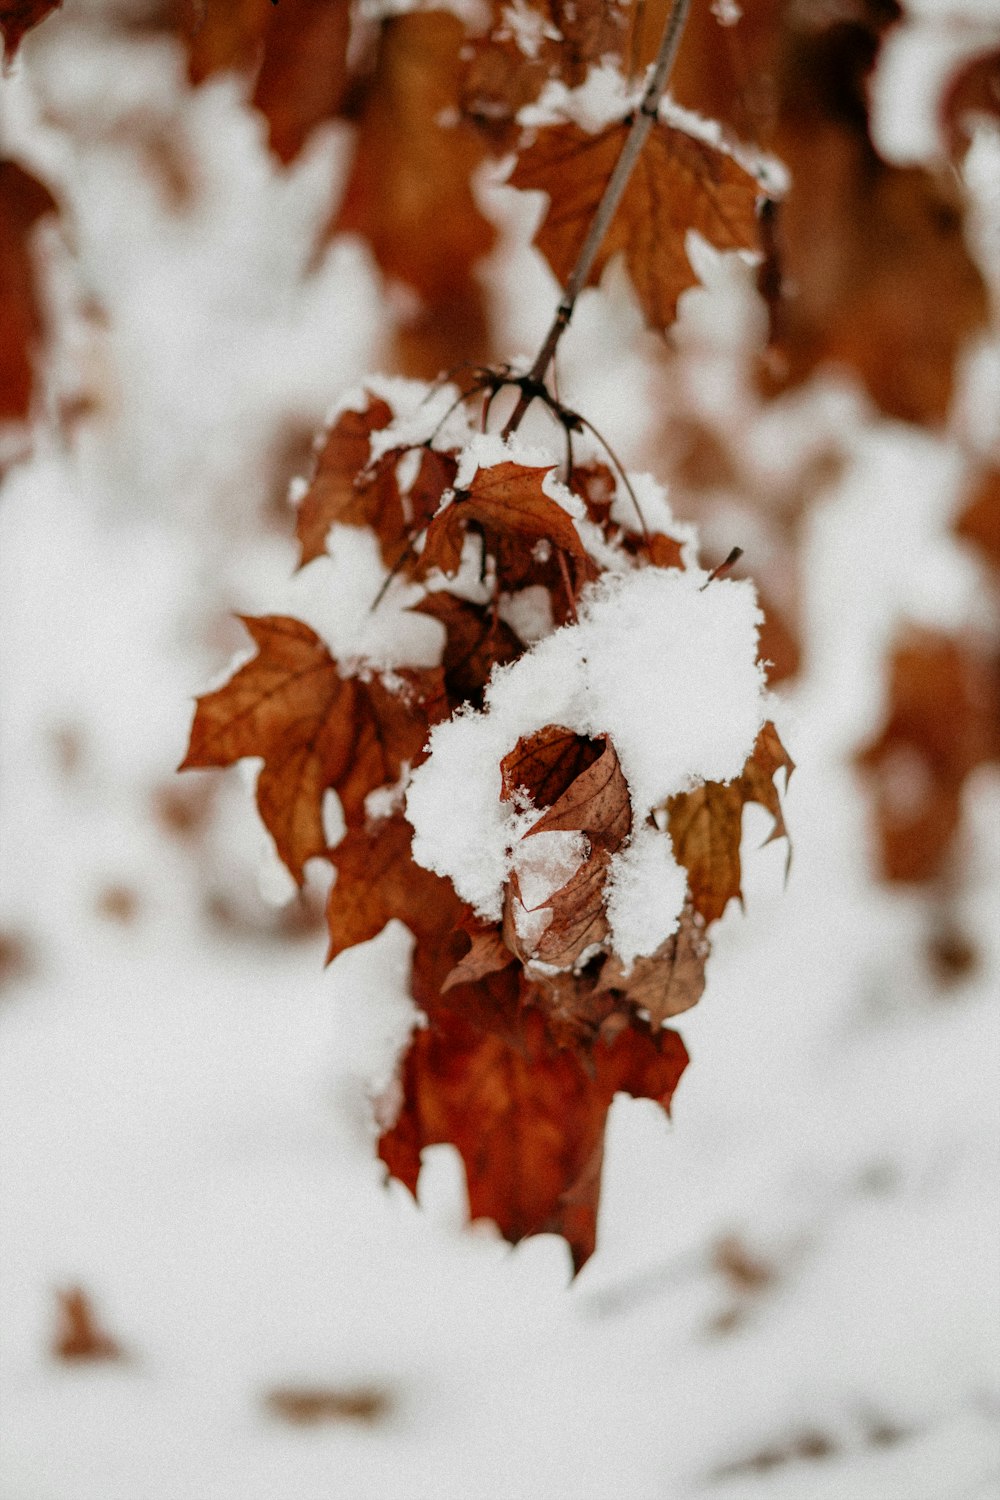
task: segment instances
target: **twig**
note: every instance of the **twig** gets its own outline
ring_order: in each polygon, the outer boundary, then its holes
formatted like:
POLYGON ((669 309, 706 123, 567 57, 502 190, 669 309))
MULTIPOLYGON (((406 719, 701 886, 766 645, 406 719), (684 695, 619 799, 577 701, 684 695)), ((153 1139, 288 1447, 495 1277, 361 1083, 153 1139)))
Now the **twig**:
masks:
MULTIPOLYGON (((632 119, 631 127, 607 184, 574 266, 567 280, 554 320, 527 377, 526 386, 543 384, 561 338, 569 324, 577 299, 587 280, 596 257, 657 114, 660 100, 676 56, 691 0, 674 0, 664 31, 659 50, 640 104, 632 119)), ((529 389, 522 389, 521 396, 503 431, 505 439, 517 430, 533 398, 529 389)))

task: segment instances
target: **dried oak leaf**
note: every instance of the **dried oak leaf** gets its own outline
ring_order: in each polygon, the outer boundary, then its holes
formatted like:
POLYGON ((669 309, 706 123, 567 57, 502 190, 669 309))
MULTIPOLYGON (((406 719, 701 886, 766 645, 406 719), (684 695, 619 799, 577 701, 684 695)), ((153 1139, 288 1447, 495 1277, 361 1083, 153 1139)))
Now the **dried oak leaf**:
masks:
POLYGON ((338 792, 348 828, 363 821, 366 794, 398 780, 404 765, 419 760, 428 731, 428 704, 437 712, 444 704, 440 672, 401 671, 364 678, 343 676, 320 638, 306 625, 286 617, 242 618, 259 651, 225 686, 198 699, 188 752, 180 769, 228 765, 247 756, 264 758, 257 785, 257 803, 262 819, 274 839, 280 857, 301 885, 305 861, 328 851, 322 816, 323 796, 329 787, 338 792))
POLYGON ((782 768, 788 776, 795 767, 780 741, 773 724, 769 721, 762 728, 742 774, 729 783, 707 782, 691 791, 672 797, 667 805, 668 825, 677 861, 687 869, 689 890, 695 911, 708 923, 721 916, 731 897, 741 898, 740 845, 743 809, 748 802, 759 802, 772 815, 774 825, 768 841, 787 835, 774 776, 782 768))
POLYGON ((522 585, 532 569, 532 551, 539 542, 560 550, 583 572, 589 563, 572 517, 559 503, 544 492, 543 483, 551 467, 530 467, 506 461, 477 471, 468 489, 456 492, 452 501, 441 508, 427 529, 418 571, 424 576, 434 568, 451 577, 460 568, 464 538, 470 527, 481 532, 487 552, 496 558, 499 587, 512 590, 522 585))
POLYGON ((382 26, 377 63, 361 112, 357 148, 344 199, 330 229, 360 233, 369 243, 384 274, 415 289, 428 304, 445 306, 458 288, 468 286, 473 266, 493 245, 496 231, 477 209, 469 178, 484 156, 484 146, 473 127, 458 117, 458 92, 466 30, 456 16, 437 10, 394 15, 382 26))
POLYGON ((981 478, 955 526, 958 535, 972 542, 978 547, 986 561, 995 569, 1000 570, 1000 469, 995 468, 986 472, 981 478))
POLYGON ((607 1108, 618 1090, 657 1100, 667 1109, 688 1057, 679 1036, 668 1030, 653 1032, 640 1024, 611 1025, 587 1054, 555 1046, 537 1009, 523 1011, 512 1034, 480 1031, 459 1014, 449 1013, 415 1034, 401 1071, 404 1101, 397 1123, 381 1138, 379 1153, 392 1174, 415 1190, 423 1147, 444 1141, 456 1145, 465 1164, 472 1217, 493 1218, 506 1238, 514 1242, 533 1233, 549 1231, 565 1234, 578 1269, 594 1250, 601 1150, 607 1108))
MULTIPOLYGON (((725 152, 659 120, 653 126, 594 263, 589 282, 595 284, 610 258, 621 250, 648 324, 661 331, 675 321, 678 296, 698 281, 685 252, 686 231, 694 229, 718 249, 755 249, 760 244, 755 206, 760 190, 755 178, 725 152)), ((591 135, 571 122, 540 129, 533 144, 521 153, 509 181, 518 189, 547 191, 550 202, 534 241, 562 284, 569 275, 631 126, 627 118, 591 135)))
POLYGON ((1000 697, 995 666, 969 642, 933 631, 914 630, 896 646, 891 659, 888 719, 879 737, 858 755, 858 763, 873 779, 877 837, 883 875, 890 881, 913 882, 929 879, 943 871, 960 821, 962 792, 966 776, 979 764, 1000 754, 1000 697))
POLYGON ((347 56, 352 11, 349 0, 281 0, 280 5, 260 0, 205 0, 198 23, 192 29, 190 6, 181 26, 189 32, 189 74, 195 84, 221 70, 258 71, 251 102, 267 119, 271 148, 285 164, 297 156, 314 125, 341 113, 350 83, 347 56))
POLYGON ((57 205, 47 188, 14 161, 0 161, 0 420, 22 421, 29 415, 33 383, 33 364, 42 333, 42 322, 38 304, 37 285, 29 238, 33 225, 45 214, 56 211, 57 205))
POLYGON ((0 0, 0 32, 3 38, 3 52, 8 63, 13 59, 25 34, 42 21, 61 4, 63 0, 0 0))

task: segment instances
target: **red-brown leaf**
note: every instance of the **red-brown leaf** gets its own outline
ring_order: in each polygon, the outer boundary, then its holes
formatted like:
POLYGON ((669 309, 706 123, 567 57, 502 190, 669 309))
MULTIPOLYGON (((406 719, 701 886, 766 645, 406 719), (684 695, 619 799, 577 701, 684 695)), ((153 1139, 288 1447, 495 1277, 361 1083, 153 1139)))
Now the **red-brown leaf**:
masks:
POLYGON ((0 32, 3 38, 3 50, 7 63, 13 59, 25 34, 61 5, 62 0, 0 0, 0 32))
POLYGON ((206 0, 199 23, 191 25, 192 6, 181 21, 189 34, 189 70, 192 81, 199 82, 221 70, 249 71, 259 66, 251 103, 267 118, 271 147, 284 163, 296 157, 313 126, 340 113, 348 86, 347 51, 350 29, 350 0, 282 0, 279 5, 260 0, 206 0))
POLYGON ((404 1104, 395 1126, 382 1137, 379 1153, 391 1172, 413 1190, 419 1173, 421 1149, 445 1141, 456 1145, 465 1163, 472 1217, 491 1217, 512 1242, 541 1230, 567 1234, 577 1267, 589 1257, 594 1246, 600 1177, 596 1170, 607 1110, 617 1090, 655 1099, 667 1109, 688 1057, 677 1034, 628 1024, 607 1040, 598 1039, 589 1055, 555 1047, 538 1011, 525 1011, 516 1035, 483 1034, 453 1014, 416 1033, 403 1067, 404 1104))
POLYGON ((369 472, 371 432, 384 428, 392 420, 392 412, 387 403, 377 398, 370 398, 364 411, 344 410, 331 428, 317 457, 309 487, 298 506, 296 527, 300 548, 299 566, 303 566, 324 552, 328 532, 334 523, 374 527, 378 532, 386 509, 390 512, 389 525, 395 533, 401 529, 401 513, 398 492, 369 472))
POLYGON ((37 220, 58 207, 47 188, 14 161, 0 161, 0 420, 22 421, 28 416, 31 404, 34 366, 42 331, 35 270, 31 253, 30 233, 37 220))
MULTIPOLYGON (((760 190, 754 178, 728 154, 659 120, 654 124, 594 264, 589 281, 596 282, 611 256, 622 251, 648 324, 661 331, 674 322, 679 294, 698 283, 685 251, 686 231, 694 229, 718 249, 756 249, 759 241, 755 207, 760 190)), ((510 182, 519 189, 547 191, 550 201, 535 241, 561 284, 566 282, 630 128, 624 120, 591 135, 573 123, 542 128, 533 144, 520 154, 510 182)))
POLYGON ((390 689, 376 675, 367 680, 343 676, 322 642, 309 627, 286 617, 243 618, 259 654, 239 669, 227 685, 199 699, 187 755, 181 769, 228 765, 245 757, 262 757, 265 762, 258 779, 257 800, 262 819, 274 838, 279 855, 300 884, 306 859, 327 852, 322 816, 322 799, 328 787, 337 790, 348 826, 363 821, 365 796, 373 789, 397 781, 404 762, 414 763, 422 752, 428 729, 427 713, 417 703, 443 693, 436 674, 395 673, 390 689))
POLYGON ((429 593, 414 609, 439 620, 447 632, 442 662, 446 689, 453 709, 464 703, 481 706, 484 688, 495 666, 510 663, 524 652, 524 644, 510 627, 501 620, 492 607, 473 604, 446 591, 429 593))
POLYGON ((955 526, 958 535, 974 543, 986 561, 995 569, 1000 570, 1000 469, 991 469, 982 475, 955 526))
POLYGON ((470 186, 470 175, 483 158, 484 147, 473 127, 457 118, 462 49, 466 39, 465 26, 454 16, 440 10, 394 15, 383 25, 376 68, 362 112, 356 154, 341 207, 331 228, 358 233, 367 239, 384 274, 412 286, 429 304, 447 304, 449 297, 468 284, 472 267, 492 246, 496 232, 479 211, 470 186))

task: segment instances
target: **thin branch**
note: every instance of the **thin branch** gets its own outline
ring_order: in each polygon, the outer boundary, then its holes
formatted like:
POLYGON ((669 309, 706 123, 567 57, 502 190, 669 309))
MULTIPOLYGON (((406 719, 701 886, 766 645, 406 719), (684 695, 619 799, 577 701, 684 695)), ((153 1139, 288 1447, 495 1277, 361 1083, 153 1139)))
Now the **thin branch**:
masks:
MULTIPOLYGON (((543 384, 561 338, 569 324, 578 296, 585 285, 596 257, 657 114, 660 100, 675 59, 691 0, 674 0, 664 31, 659 50, 639 107, 633 116, 630 130, 608 182, 574 266, 567 280, 554 320, 528 375, 528 384, 543 384)), ((517 430, 533 398, 525 389, 502 433, 507 438, 517 430)))

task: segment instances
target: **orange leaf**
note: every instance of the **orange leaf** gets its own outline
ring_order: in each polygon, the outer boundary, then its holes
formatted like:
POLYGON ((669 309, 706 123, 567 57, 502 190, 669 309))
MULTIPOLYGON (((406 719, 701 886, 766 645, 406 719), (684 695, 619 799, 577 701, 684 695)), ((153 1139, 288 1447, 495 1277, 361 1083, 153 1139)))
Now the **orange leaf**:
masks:
MULTIPOLYGON (((727 153, 659 120, 653 126, 596 259, 589 281, 595 284, 611 256, 622 252, 648 323, 661 331, 675 320, 679 294, 698 283, 685 249, 685 233, 693 228, 718 249, 758 248, 756 201, 760 191, 756 180, 727 153)), ((591 135, 572 123, 540 129, 535 142, 521 153, 509 182, 521 189, 547 191, 550 203, 535 240, 561 284, 566 282, 630 129, 626 119, 591 135)))
POLYGON ((455 16, 438 10, 395 15, 383 25, 377 64, 361 115, 357 150, 343 201, 331 229, 359 233, 367 239, 384 274, 412 286, 428 303, 446 303, 457 287, 467 283, 473 266, 492 246, 496 233, 475 204, 469 179, 485 152, 473 128, 458 118, 458 93, 465 28, 455 16))
POLYGON ((251 102, 267 118, 271 147, 284 163, 297 156, 313 126, 341 112, 348 86, 347 51, 350 29, 350 0, 281 0, 280 6, 263 0, 207 0, 201 23, 191 29, 189 70, 193 82, 200 82, 220 70, 248 71, 260 65, 251 102))
POLYGON ((229 765, 244 757, 264 757, 257 788, 258 808, 283 861, 300 884, 306 859, 327 852, 322 816, 323 795, 331 786, 338 792, 348 826, 363 820, 366 794, 398 779, 404 762, 414 763, 422 752, 429 721, 417 704, 441 693, 439 674, 395 672, 391 689, 378 678, 343 677, 319 637, 305 625, 285 617, 242 618, 258 648, 258 655, 239 669, 223 688, 199 698, 187 756, 180 769, 229 765))
POLYGON ((678 1035, 669 1031, 652 1032, 640 1025, 612 1026, 587 1055, 554 1046, 539 1012, 529 1009, 523 1014, 513 1035, 479 1032, 459 1016, 449 1014, 415 1035, 403 1067, 404 1105, 395 1126, 382 1137, 379 1150, 391 1173, 413 1190, 416 1186, 422 1147, 439 1142, 455 1143, 465 1163, 472 1217, 491 1217, 511 1241, 545 1230, 568 1234, 577 1268, 589 1257, 594 1247, 599 1188, 598 1170, 606 1113, 616 1091, 655 1099, 667 1109, 688 1057, 678 1035))
POLYGON ((30 233, 35 222, 45 214, 56 210, 57 205, 46 187, 14 162, 0 160, 0 420, 24 420, 30 412, 33 380, 33 363, 41 336, 42 324, 38 305, 36 276, 30 246, 30 233))
POLYGON ((978 547, 984 558, 994 569, 1000 569, 1000 469, 991 469, 983 475, 954 527, 958 535, 972 542, 978 547))
POLYGON ((768 721, 761 730, 752 753, 741 775, 729 783, 709 782, 671 799, 667 805, 669 829, 677 861, 687 869, 689 888, 694 907, 707 923, 720 917, 732 896, 741 899, 741 873, 740 846, 743 808, 750 800, 762 804, 775 820, 769 840, 787 836, 774 776, 782 767, 789 776, 794 766, 778 737, 774 725, 768 721))

